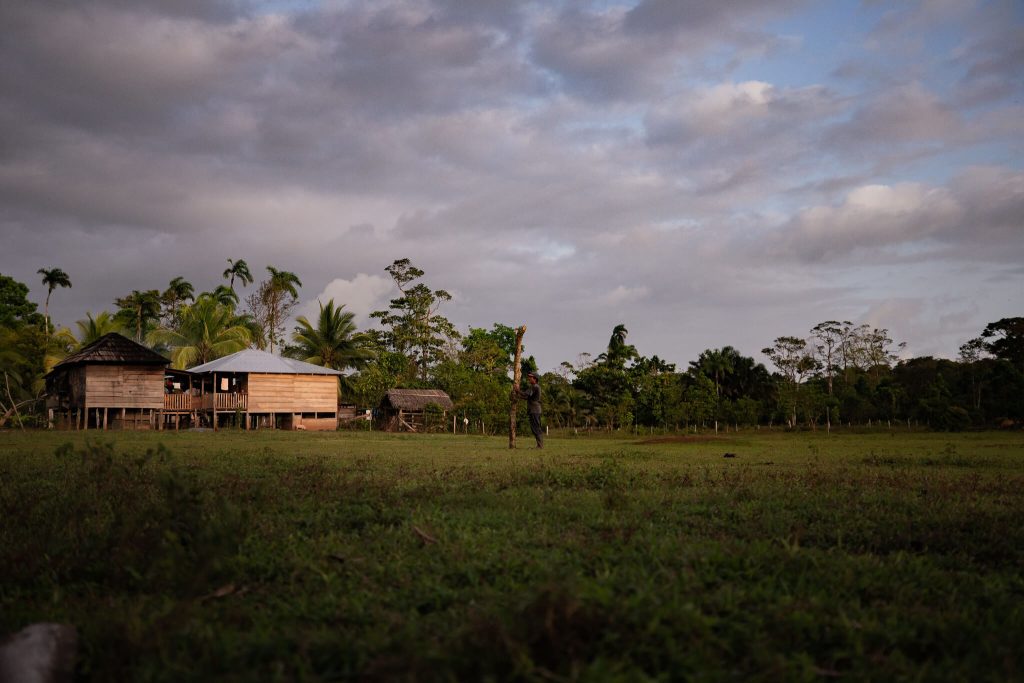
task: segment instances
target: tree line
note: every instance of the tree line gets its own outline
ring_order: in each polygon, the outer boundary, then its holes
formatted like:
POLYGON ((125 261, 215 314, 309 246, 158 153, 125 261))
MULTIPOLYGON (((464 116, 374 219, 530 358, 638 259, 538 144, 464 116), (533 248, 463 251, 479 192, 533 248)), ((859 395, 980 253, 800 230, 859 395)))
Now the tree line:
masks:
MULTIPOLYGON (((375 407, 390 388, 441 388, 450 395, 467 430, 495 434, 505 428, 515 341, 515 327, 502 323, 460 331, 441 312, 451 294, 424 283, 424 272, 407 259, 398 259, 385 268, 399 292, 386 308, 370 314, 380 327, 359 331, 343 303, 322 302, 314 321, 300 315, 291 330, 286 329, 303 284, 297 274, 268 265, 259 283, 244 259, 229 259, 220 284, 202 293, 182 277, 173 278, 164 289, 134 290, 113 300, 114 311, 89 312, 70 329, 52 325, 48 306, 56 290, 72 286, 70 276, 59 268, 38 270, 45 295, 42 315, 28 298, 29 286, 0 274, 0 426, 13 421, 38 425, 43 415, 43 376, 61 359, 110 332, 119 332, 168 356, 174 367, 186 369, 246 348, 262 349, 347 372, 340 385, 340 401, 363 407, 375 407)), ((1019 425, 1024 418, 1024 317, 1012 317, 987 324, 978 336, 964 343, 956 360, 927 357, 899 359, 904 347, 887 330, 830 319, 812 326, 806 333, 776 338, 761 351, 771 364, 769 368, 731 346, 706 349, 683 369, 654 355, 646 357, 629 341, 626 325, 616 325, 598 356, 585 353, 542 375, 546 421, 554 428, 578 430, 724 430, 766 425, 798 429, 829 429, 837 425, 907 424, 946 431, 1019 425)), ((523 372, 538 370, 533 355, 522 358, 523 372)))

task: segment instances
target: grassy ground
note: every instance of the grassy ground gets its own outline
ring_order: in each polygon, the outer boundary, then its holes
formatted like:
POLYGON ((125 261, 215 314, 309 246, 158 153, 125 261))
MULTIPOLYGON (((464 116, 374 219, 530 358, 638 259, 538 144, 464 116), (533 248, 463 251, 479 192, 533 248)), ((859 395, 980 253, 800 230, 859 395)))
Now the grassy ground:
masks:
POLYGON ((332 433, 165 433, 97 435, 0 432, 0 633, 40 620, 75 623, 82 636, 80 674, 85 680, 669 680, 1008 680, 1024 678, 1024 434, 786 435, 761 431, 683 442, 554 437, 545 451, 508 451, 503 438, 332 433))

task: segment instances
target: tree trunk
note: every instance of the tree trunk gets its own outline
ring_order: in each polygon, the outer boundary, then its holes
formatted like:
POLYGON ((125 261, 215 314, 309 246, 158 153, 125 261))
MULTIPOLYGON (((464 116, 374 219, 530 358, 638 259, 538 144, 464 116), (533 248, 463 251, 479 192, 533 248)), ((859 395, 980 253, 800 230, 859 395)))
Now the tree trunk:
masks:
POLYGON ((514 357, 513 374, 513 385, 510 400, 510 412, 509 449, 515 449, 516 445, 516 433, 517 413, 521 376, 521 366, 522 340, 527 327, 523 325, 516 330, 516 345, 514 357))

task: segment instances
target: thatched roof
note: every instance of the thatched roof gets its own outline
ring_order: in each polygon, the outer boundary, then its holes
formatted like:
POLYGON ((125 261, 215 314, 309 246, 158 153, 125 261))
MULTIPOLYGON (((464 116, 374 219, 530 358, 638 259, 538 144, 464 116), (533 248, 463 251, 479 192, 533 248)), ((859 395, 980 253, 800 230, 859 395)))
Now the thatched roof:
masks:
POLYGON ((424 410, 427 405, 436 405, 445 410, 450 410, 454 407, 450 398, 444 391, 427 389, 393 389, 387 392, 382 402, 383 407, 391 407, 405 411, 417 411, 424 410))
POLYGON ((118 333, 109 333, 65 358, 52 369, 51 374, 60 370, 65 370, 73 366, 83 364, 114 364, 137 365, 168 365, 170 360, 150 349, 118 333))

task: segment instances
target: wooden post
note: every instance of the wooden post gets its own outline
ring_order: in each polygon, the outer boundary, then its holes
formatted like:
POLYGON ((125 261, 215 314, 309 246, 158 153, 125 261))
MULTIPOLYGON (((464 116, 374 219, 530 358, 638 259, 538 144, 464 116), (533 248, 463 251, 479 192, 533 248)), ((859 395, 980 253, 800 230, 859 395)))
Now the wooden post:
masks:
POLYGON ((524 325, 516 329, 516 345, 514 357, 513 372, 513 384, 510 399, 510 416, 509 439, 509 449, 516 449, 516 434, 517 412, 518 407, 521 378, 521 365, 522 341, 526 331, 526 326, 524 325))
POLYGON ((84 404, 83 408, 84 418, 83 427, 83 431, 87 431, 88 429, 89 412, 88 405, 84 404))
POLYGON ((103 431, 107 431, 108 427, 108 408, 104 406, 103 411, 103 418, 102 427, 103 431))
POLYGON ((217 376, 215 371, 213 374, 212 412, 212 422, 213 430, 217 432, 217 412, 216 408, 217 396, 217 376))

